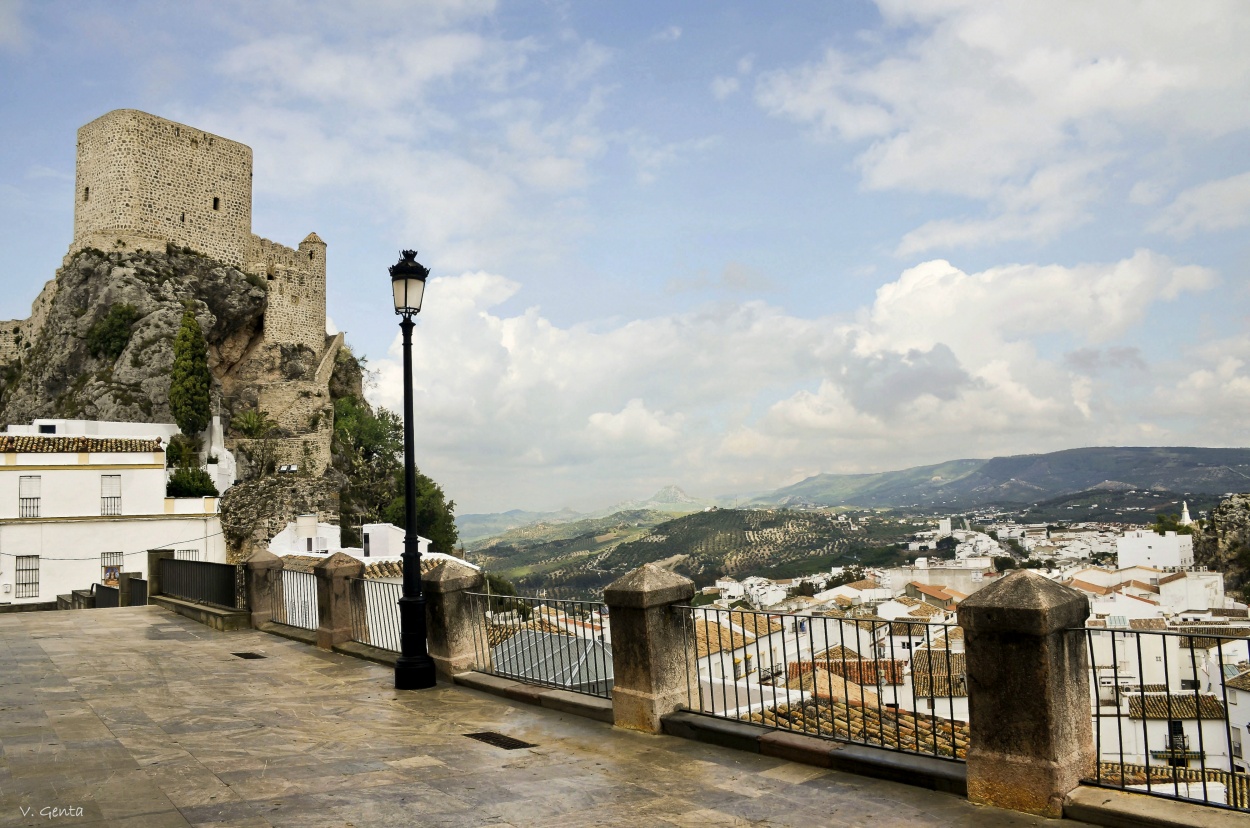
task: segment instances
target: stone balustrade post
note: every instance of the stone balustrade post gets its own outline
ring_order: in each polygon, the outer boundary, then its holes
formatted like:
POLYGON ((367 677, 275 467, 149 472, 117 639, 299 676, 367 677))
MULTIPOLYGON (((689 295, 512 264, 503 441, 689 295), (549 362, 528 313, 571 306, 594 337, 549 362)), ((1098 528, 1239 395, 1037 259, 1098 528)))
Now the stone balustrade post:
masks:
POLYGON ((1084 595, 1027 570, 1016 570, 966 599, 958 608, 958 619, 965 632, 970 738, 967 760, 968 799, 974 802, 1055 818, 1061 817, 1065 796, 1093 771, 1095 759, 1092 725, 1088 648, 1083 627, 1090 610, 1084 595))
POLYGON ((349 579, 362 577, 364 566, 362 562, 341 552, 337 552, 314 565, 318 602, 318 627, 316 631, 316 645, 323 649, 331 649, 350 640, 352 635, 349 579))
POLYGON ((147 566, 148 596, 163 594, 160 581, 160 567, 158 561, 162 559, 173 559, 175 555, 173 550, 158 550, 147 551, 147 566))
POLYGON ((689 703, 691 679, 695 675, 694 642, 684 612, 675 605, 689 604, 696 590, 691 580, 648 562, 605 587, 604 600, 609 610, 614 672, 613 699, 614 723, 619 727, 651 733, 661 733, 661 717, 689 703))
POLYGON ((448 679, 455 675, 478 667, 476 654, 478 643, 489 651, 484 620, 485 604, 474 602, 467 593, 480 589, 484 579, 481 572, 453 561, 444 561, 422 577, 423 590, 426 601, 427 631, 427 649, 439 675, 448 679))
POLYGON ((251 627, 256 628, 272 620, 272 608, 275 592, 280 595, 283 566, 282 559, 267 550, 258 550, 249 557, 246 563, 246 583, 247 605, 250 611, 251 627))

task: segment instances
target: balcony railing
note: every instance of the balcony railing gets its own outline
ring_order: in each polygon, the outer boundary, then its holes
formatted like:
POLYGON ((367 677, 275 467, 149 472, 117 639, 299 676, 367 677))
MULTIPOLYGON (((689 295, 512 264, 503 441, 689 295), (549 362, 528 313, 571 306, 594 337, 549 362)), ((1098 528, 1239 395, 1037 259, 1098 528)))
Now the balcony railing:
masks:
POLYGON ((562 689, 609 699, 614 678, 612 652, 606 607, 602 603, 468 593, 474 616, 483 621, 475 627, 475 650, 479 670, 526 683, 562 689))
POLYGON ((691 694, 688 706, 691 711, 825 738, 956 760, 964 759, 968 745, 966 674, 961 632, 955 625, 921 620, 808 616, 701 607, 680 607, 686 614, 686 650, 695 659, 687 664, 691 694))
POLYGON ((101 510, 100 514, 103 516, 117 516, 122 514, 121 505, 121 497, 101 497, 101 510))
POLYGON ((19 518, 38 518, 40 515, 40 498, 36 497, 23 497, 19 499, 19 518))
POLYGON ((232 609, 241 608, 238 566, 220 563, 182 560, 164 558, 159 560, 160 589, 163 594, 199 603, 211 604, 232 609))
POLYGON ((288 569, 284 569, 271 594, 271 621, 308 630, 317 630, 319 621, 318 598, 316 577, 313 573, 288 569))
POLYGON ((366 579, 349 579, 349 596, 351 604, 352 639, 363 644, 394 652, 400 652, 400 626, 398 602, 402 594, 402 583, 366 579))
POLYGON ((1236 663, 1244 656, 1246 639, 1214 627, 1193 627, 1164 630, 1140 630, 1116 628, 1086 629, 1086 638, 1094 673, 1093 724, 1099 762, 1091 784, 1239 810, 1250 810, 1250 777, 1234 768, 1236 753, 1223 665, 1236 663))

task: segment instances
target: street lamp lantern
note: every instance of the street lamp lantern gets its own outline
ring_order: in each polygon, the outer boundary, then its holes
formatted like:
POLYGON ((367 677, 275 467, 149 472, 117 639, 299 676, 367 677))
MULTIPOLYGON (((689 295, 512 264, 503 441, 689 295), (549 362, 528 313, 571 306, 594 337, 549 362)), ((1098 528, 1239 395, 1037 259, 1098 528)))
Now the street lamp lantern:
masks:
POLYGON ((395 666, 395 688, 403 690, 424 689, 436 686, 435 666, 428 653, 426 605, 421 586, 420 553, 416 522, 416 499, 413 421, 412 332, 414 325, 413 318, 421 309, 425 283, 430 271, 416 261, 416 251, 404 250, 400 261, 389 268, 392 281, 395 312, 402 317, 401 322, 404 377, 405 522, 404 550, 402 554, 403 591, 398 603, 400 618, 400 653, 395 666))
POLYGON ((400 261, 389 268, 392 284, 395 312, 400 315, 410 316, 419 313, 421 309, 425 284, 430 271, 415 260, 417 252, 412 250, 404 250, 400 261))

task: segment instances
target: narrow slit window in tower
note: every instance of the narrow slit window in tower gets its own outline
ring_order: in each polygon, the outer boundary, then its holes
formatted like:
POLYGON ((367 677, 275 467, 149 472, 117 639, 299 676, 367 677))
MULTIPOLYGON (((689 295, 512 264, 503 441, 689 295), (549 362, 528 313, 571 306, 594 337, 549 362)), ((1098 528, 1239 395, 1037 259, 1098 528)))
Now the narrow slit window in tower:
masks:
POLYGON ((84 199, 83 197, 84 202, 89 201, 90 191, 90 186, 84 188, 84 199))
POLYGON ((215 211, 220 210, 220 197, 213 197, 213 208, 215 211))
POLYGON ((180 221, 184 224, 186 220, 185 217, 185 212, 182 212, 180 216, 180 221))

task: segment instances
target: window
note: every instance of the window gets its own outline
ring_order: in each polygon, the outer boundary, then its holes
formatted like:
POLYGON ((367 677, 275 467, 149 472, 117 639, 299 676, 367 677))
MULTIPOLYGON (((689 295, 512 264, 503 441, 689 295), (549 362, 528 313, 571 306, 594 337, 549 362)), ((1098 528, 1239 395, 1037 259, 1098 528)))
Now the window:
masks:
POLYGON ((306 541, 306 551, 313 552, 313 539, 309 537, 306 541))
POLYGON ((34 518, 40 516, 40 502, 41 476, 20 476, 19 481, 19 518, 34 518))
POLYGON ((217 211, 220 210, 220 197, 213 197, 213 210, 217 211))
POLYGON ((56 424, 39 424, 39 434, 56 434, 56 424))
POLYGON ((363 532, 363 557, 370 557, 370 536, 368 532, 363 532))
POLYGON ((84 202, 89 201, 90 191, 89 186, 84 188, 84 194, 83 198, 84 202))
POLYGON ((121 475, 101 475, 101 515, 108 516, 122 515, 121 504, 121 475))
POLYGON ((175 560, 201 561, 204 560, 204 555, 200 550, 190 549, 183 549, 179 550, 175 550, 175 560))
POLYGON ((185 212, 180 213, 180 221, 185 224, 186 219, 185 218, 185 212))
POLYGON ((100 557, 101 565, 101 583, 115 585, 117 584, 124 560, 124 556, 122 552, 103 552, 100 557))
POLYGON ((1187 680, 1182 678, 1181 683, 1181 689, 1190 691, 1199 689, 1199 681, 1191 679, 1187 680))
POLYGON ((39 555, 16 557, 16 570, 15 597, 20 598, 26 598, 39 597, 39 555))

